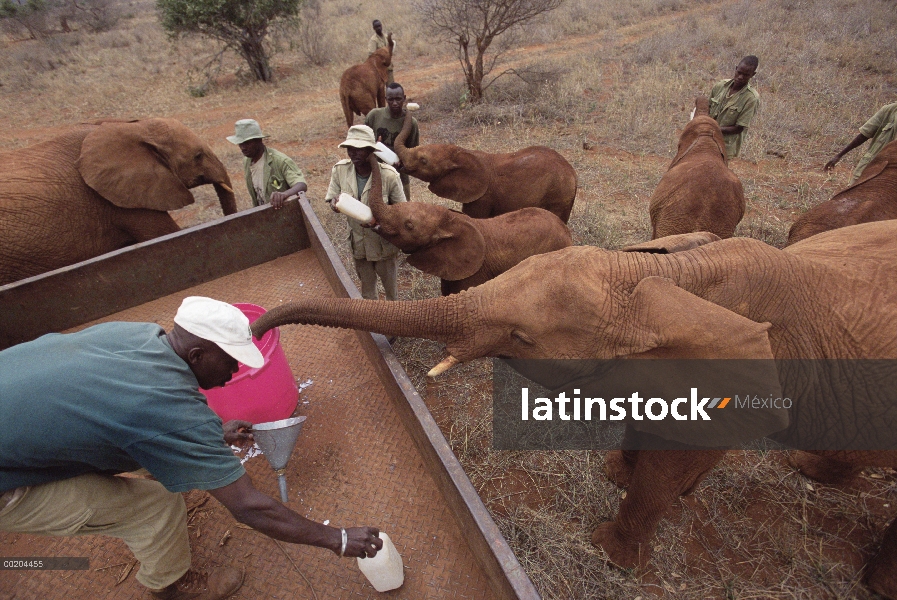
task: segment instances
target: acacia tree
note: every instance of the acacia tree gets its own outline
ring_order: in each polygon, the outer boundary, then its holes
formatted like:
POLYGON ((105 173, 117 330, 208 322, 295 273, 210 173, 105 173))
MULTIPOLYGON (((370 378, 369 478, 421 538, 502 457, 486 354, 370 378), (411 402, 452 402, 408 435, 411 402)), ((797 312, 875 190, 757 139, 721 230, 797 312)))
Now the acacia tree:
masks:
POLYGON ((174 38, 188 34, 197 34, 218 40, 241 55, 246 61, 254 77, 258 80, 268 82, 273 78, 269 62, 269 53, 266 47, 266 36, 277 23, 296 18, 303 0, 157 0, 162 27, 174 38))
POLYGON ((485 58, 486 52, 498 36, 560 6, 564 0, 417 0, 413 3, 434 32, 456 45, 457 56, 464 72, 470 102, 480 102, 484 89, 483 80, 495 65, 496 56, 487 64, 485 58))

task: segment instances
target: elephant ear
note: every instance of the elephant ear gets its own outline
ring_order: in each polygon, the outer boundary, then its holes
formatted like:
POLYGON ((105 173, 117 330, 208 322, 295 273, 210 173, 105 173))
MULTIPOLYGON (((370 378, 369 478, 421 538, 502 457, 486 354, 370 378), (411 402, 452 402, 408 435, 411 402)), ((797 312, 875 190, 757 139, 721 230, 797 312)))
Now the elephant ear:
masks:
POLYGON ((869 163, 863 171, 859 179, 852 185, 835 195, 832 199, 834 199, 864 183, 873 179, 881 174, 892 162, 880 153, 875 159, 869 163))
POLYGON ((491 177, 491 173, 480 157, 468 150, 461 148, 456 148, 451 155, 446 173, 430 183, 428 189, 435 195, 462 203, 468 203, 480 199, 488 190, 491 177))
POLYGON ((639 282, 630 296, 628 311, 636 328, 630 332, 631 343, 625 353, 627 358, 668 360, 636 360, 632 369, 626 368, 626 377, 631 382, 635 378, 662 387, 657 396, 670 400, 677 396, 688 396, 691 388, 696 388, 697 401, 709 396, 710 400, 703 409, 711 419, 677 421, 668 419, 632 421, 634 429, 684 444, 715 447, 730 447, 786 429, 789 421, 787 409, 780 407, 739 409, 738 402, 722 403, 722 398, 748 393, 764 398, 782 396, 777 370, 768 336, 771 323, 758 323, 682 289, 668 278, 648 277, 639 282), (641 368, 644 376, 634 375, 641 368))
POLYGON ((114 205, 123 208, 139 208, 166 211, 179 209, 194 202, 193 196, 169 165, 169 157, 175 142, 170 129, 163 123, 156 121, 139 121, 127 123, 105 122, 87 135, 83 141, 80 156, 76 164, 86 184, 114 205))
POLYGON ((691 250, 700 246, 720 240, 721 238, 711 232, 695 232, 692 233, 672 235, 638 244, 625 247, 620 251, 627 252, 637 252, 666 254, 691 250))
POLYGON ((473 224, 471 219, 449 210, 433 236, 439 239, 435 244, 408 255, 407 262, 422 271, 448 281, 457 281, 470 277, 480 270, 483 264, 485 255, 485 241, 479 229, 473 224))

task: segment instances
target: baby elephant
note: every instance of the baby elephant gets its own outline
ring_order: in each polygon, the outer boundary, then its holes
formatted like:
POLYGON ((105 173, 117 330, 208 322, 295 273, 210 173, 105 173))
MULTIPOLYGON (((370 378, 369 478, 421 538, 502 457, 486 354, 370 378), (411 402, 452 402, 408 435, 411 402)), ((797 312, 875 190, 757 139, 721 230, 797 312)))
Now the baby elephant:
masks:
POLYGON ((860 178, 852 185, 838 193, 829 200, 819 204, 798 218, 790 228, 787 246, 821 232, 857 224, 875 221, 897 219, 897 139, 887 144, 867 166, 863 171, 860 178))
POLYGON ((528 257, 565 248, 573 244, 569 229, 558 216, 542 208, 530 207, 486 219, 475 219, 446 207, 419 202, 388 205, 383 202, 380 171, 376 164, 376 157, 371 155, 372 171, 369 198, 370 206, 377 224, 376 232, 408 255, 408 263, 426 273, 440 277, 442 296, 453 294, 484 283, 513 267, 528 257))
POLYGON ((676 155, 651 197, 649 207, 652 226, 652 239, 673 235, 704 231, 713 233, 722 238, 731 238, 744 213, 745 203, 742 186, 738 178, 729 168, 724 141, 718 124, 709 114, 709 100, 700 95, 695 101, 695 114, 681 134, 676 155))

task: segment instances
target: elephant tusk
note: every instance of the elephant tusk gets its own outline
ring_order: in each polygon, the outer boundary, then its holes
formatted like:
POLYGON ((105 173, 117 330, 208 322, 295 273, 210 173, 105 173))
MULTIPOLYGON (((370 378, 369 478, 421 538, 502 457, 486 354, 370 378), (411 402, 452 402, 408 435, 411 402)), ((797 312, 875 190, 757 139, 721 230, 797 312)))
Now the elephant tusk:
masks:
POLYGON ((234 191, 231 187, 224 183, 219 183, 218 185, 222 188, 228 192, 233 194, 235 192, 234 191))
POLYGON ((435 366, 427 373, 427 377, 435 378, 437 376, 447 371, 461 362, 453 356, 449 355, 448 357, 435 366))

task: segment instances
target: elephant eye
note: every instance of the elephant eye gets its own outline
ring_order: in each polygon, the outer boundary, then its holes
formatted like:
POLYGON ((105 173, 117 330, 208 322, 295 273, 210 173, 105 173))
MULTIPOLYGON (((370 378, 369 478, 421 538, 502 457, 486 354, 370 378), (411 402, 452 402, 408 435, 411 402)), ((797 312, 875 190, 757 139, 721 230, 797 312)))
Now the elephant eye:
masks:
POLYGON ((535 342, 524 332, 519 330, 514 330, 511 334, 512 337, 525 344, 530 346, 534 346, 535 342))
POLYGON ((407 220, 405 223, 405 228, 410 231, 413 230, 414 230, 414 225, 412 221, 411 220, 407 220))
POLYGON ((428 163, 428 161, 426 157, 421 157, 421 164, 423 165, 427 165, 428 163))
POLYGON ((195 155, 194 160, 197 162, 201 162, 203 158, 203 153, 204 152, 200 151, 195 155))

